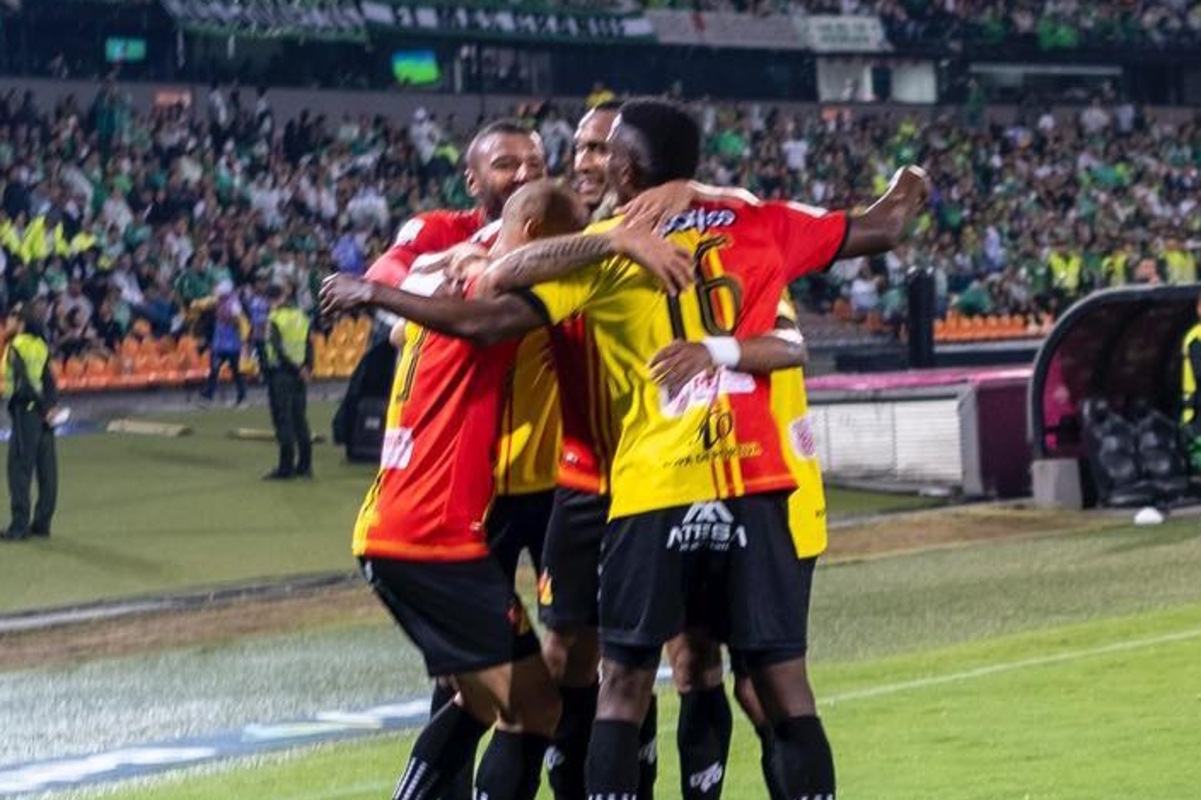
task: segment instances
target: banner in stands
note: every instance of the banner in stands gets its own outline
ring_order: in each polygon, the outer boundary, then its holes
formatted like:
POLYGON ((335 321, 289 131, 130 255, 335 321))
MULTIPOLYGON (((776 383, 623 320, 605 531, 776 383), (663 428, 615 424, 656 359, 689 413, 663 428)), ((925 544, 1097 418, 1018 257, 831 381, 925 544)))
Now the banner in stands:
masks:
POLYGON ((514 8, 484 8, 461 5, 428 5, 396 6, 376 0, 361 2, 362 14, 368 24, 396 29, 403 32, 458 36, 468 33, 481 38, 605 42, 654 40, 654 30, 649 20, 641 14, 575 12, 563 10, 525 10, 514 8))
POLYGON ((353 0, 319 3, 310 0, 285 4, 267 0, 162 0, 163 6, 181 28, 191 32, 241 36, 251 38, 281 38, 356 41, 366 41, 366 29, 362 14, 353 0))
POLYGON ((793 17, 794 24, 809 49, 818 52, 844 52, 859 53, 884 52, 893 49, 887 40, 881 20, 877 16, 825 15, 799 15, 793 17))

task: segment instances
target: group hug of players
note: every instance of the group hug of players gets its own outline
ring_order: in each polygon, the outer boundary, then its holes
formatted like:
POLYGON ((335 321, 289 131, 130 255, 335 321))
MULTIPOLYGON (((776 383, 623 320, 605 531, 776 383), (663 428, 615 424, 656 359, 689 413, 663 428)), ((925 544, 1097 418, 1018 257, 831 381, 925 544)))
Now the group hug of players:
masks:
POLYGON ((664 100, 634 100, 593 109, 578 124, 570 186, 547 180, 540 139, 515 123, 496 122, 479 131, 466 153, 466 178, 478 207, 468 212, 434 211, 410 219, 364 279, 335 274, 321 288, 324 314, 374 307, 401 317, 393 338, 400 350, 387 416, 380 469, 354 527, 353 548, 365 577, 439 680, 431 713, 392 795, 395 800, 445 799, 476 800, 532 800, 545 765, 556 800, 651 800, 656 768, 654 682, 665 644, 681 699, 677 736, 683 798, 717 798, 721 792, 733 721, 722 683, 721 644, 728 648, 737 698, 760 734, 765 787, 772 800, 833 800, 836 771, 806 672, 807 620, 815 561, 826 545, 824 499, 799 366, 806 353, 785 288, 791 281, 840 259, 894 248, 929 195, 928 179, 914 166, 899 170, 887 192, 867 209, 832 212, 691 183, 700 158, 701 131, 685 109, 664 100), (538 606, 547 634, 540 645, 513 587, 520 550, 527 549, 539 573, 538 606), (473 776, 478 741, 495 727, 473 776))

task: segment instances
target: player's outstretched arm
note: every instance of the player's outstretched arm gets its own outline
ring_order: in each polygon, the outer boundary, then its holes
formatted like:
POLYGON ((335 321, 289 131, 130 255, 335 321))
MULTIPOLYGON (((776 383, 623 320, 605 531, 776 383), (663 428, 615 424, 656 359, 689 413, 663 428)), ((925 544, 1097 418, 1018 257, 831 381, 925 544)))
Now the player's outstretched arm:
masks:
POLYGON ((885 193, 863 212, 848 218, 849 231, 841 249, 836 253, 838 259, 881 254, 896 248, 904 239, 908 225, 926 205, 931 192, 930 182, 925 170, 915 165, 909 165, 898 170, 894 175, 885 193))
POLYGON ((632 225, 649 225, 657 229, 661 227, 674 217, 685 212, 693 205, 699 203, 735 203, 757 205, 762 201, 746 189, 730 187, 718 187, 691 180, 675 180, 644 191, 625 205, 616 209, 616 214, 624 214, 628 223, 632 225))
POLYGON ((650 362, 651 373, 655 381, 666 388, 670 396, 675 396, 698 374, 723 366, 743 372, 766 374, 779 370, 804 366, 808 359, 808 350, 799 332, 794 328, 783 328, 770 333, 740 341, 732 337, 711 337, 699 342, 675 341, 660 350, 650 362))
POLYGON ((320 293, 322 315, 333 316, 366 307, 371 307, 388 311, 442 334, 465 339, 482 346, 519 336, 545 323, 544 317, 529 303, 513 293, 485 299, 467 299, 452 293, 426 297, 343 274, 335 274, 324 279, 320 293))
POLYGON ((596 234, 576 234, 546 238, 521 247, 495 261, 476 284, 476 292, 482 296, 490 296, 554 280, 581 268, 613 256, 627 256, 653 274, 671 295, 691 285, 694 275, 694 266, 688 252, 658 235, 649 226, 620 224, 611 230, 596 234))

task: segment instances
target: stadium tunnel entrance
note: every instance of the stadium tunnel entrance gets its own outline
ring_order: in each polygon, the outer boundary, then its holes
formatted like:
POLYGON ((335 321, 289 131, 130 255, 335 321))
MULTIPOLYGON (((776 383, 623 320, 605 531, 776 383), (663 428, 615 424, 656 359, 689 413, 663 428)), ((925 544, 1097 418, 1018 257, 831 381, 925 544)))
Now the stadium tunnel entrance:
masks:
POLYGON ((1096 292, 1071 307, 1057 322, 1035 357, 1029 388, 1029 433, 1035 465, 1034 486, 1036 500, 1040 500, 1040 483, 1049 492, 1048 483, 1062 482, 1048 473, 1039 476, 1039 463, 1080 466, 1086 472, 1078 477, 1084 505, 1092 504, 1092 481, 1087 478, 1087 453, 1085 433, 1086 401, 1103 399, 1118 413, 1127 413, 1143 402, 1176 421, 1180 412, 1180 347, 1183 336, 1197 320, 1196 308, 1201 285, 1122 287, 1096 292))

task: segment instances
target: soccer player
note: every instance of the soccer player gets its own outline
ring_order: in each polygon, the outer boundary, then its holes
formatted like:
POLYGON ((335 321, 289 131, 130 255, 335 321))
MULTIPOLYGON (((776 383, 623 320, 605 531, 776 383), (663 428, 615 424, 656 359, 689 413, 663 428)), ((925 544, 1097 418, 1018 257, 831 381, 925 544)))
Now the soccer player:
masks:
MULTIPOLYGON (((682 700, 677 735, 681 761, 682 796, 687 800, 720 798, 732 730, 732 717, 722 681, 720 646, 702 631, 692 631, 667 645, 674 678, 682 700)), ((795 370, 772 373, 772 406, 787 460, 799 487, 789 498, 789 521, 796 551, 811 579, 814 565, 827 546, 825 495, 807 414, 808 406, 802 372, 795 370)), ((795 213, 811 215, 813 229, 829 233, 816 236, 814 242, 830 241, 841 233, 842 242, 830 260, 885 253, 900 244, 912 219, 924 208, 929 194, 928 178, 920 168, 909 166, 897 171, 884 194, 863 212, 825 210, 796 205, 795 213)), ((736 677, 735 694, 754 726, 761 742, 761 766, 774 800, 784 796, 770 768, 774 737, 755 695, 754 685, 739 659, 734 659, 736 677)), ((663 370, 663 380, 683 381, 697 372, 714 367, 707 351, 697 344, 674 344, 675 370, 663 370)), ((788 337, 799 333, 794 305, 786 295, 780 302, 776 322, 777 332, 788 337)), ((805 692, 816 716, 813 692, 805 672, 805 692)), ((815 738, 812 745, 820 750, 828 749, 828 742, 815 738)))
MULTIPOLYGON (((510 729, 496 732, 476 775, 479 797, 532 800, 538 788, 543 752, 560 714, 558 698, 540 655, 537 639, 506 575, 487 547, 483 526, 494 488, 492 459, 507 379, 516 355, 516 341, 483 348, 408 323, 390 402, 380 471, 365 500, 355 528, 353 550, 377 595, 423 654, 431 677, 453 677, 460 694, 436 713, 416 743, 393 797, 414 800, 436 797, 468 762, 479 739, 495 721, 505 721, 510 729)), ((505 207, 504 220, 493 254, 502 254, 533 238, 580 229, 586 217, 572 194, 544 181, 520 189, 505 207)), ((429 275, 413 275, 405 284, 416 288, 437 281, 429 275)))
MULTIPOLYGON (((545 366, 547 345, 545 332, 533 332, 522 344, 518 352, 512 390, 506 392, 501 447, 502 458, 496 463, 498 493, 503 497, 489 516, 488 540, 506 573, 512 581, 521 549, 527 547, 538 564, 549 508, 558 433, 554 380, 545 366)), ((478 201, 476 207, 468 211, 436 210, 417 215, 400 226, 394 245, 367 270, 366 279, 398 287, 421 259, 470 242, 481 250, 494 242, 505 203, 522 186, 545 177, 546 167, 541 139, 516 121, 505 119, 490 123, 481 128, 467 147, 465 177, 468 193, 478 201)), ((471 800, 470 770, 466 770, 446 789, 443 800, 471 800)), ((431 699, 431 716, 435 715, 456 693, 448 681, 436 682, 431 699)))
MULTIPOLYGON (((795 555, 788 529, 786 501, 794 486, 771 414, 768 381, 745 373, 771 370, 753 363, 739 342, 771 331, 784 284, 828 262, 842 237, 813 246, 810 219, 784 203, 704 205, 674 219, 668 232, 692 253, 698 282, 693 291, 666 294, 629 259, 601 257, 607 245, 588 236, 546 242, 512 254, 523 261, 517 271, 537 279, 560 276, 567 267, 585 267, 524 292, 475 302, 392 293, 391 310, 451 334, 492 342, 583 311, 605 363, 606 386, 620 429, 611 471, 613 492, 600 581, 600 631, 603 678, 586 770, 589 797, 636 796, 638 780, 638 726, 646 713, 662 644, 696 621, 703 624, 746 658, 777 737, 778 766, 790 796, 834 793, 806 758, 811 738, 824 735, 816 718, 804 716, 803 676, 805 572, 795 555), (674 397, 664 395, 651 377, 649 361, 673 339, 702 340, 720 366, 738 368, 715 379, 696 378, 674 397)), ((609 176, 620 200, 626 202, 648 188, 692 176, 699 158, 699 131, 694 120, 675 105, 657 100, 626 103, 610 136, 609 176)), ((591 229, 602 234, 615 223, 591 229)))

